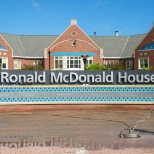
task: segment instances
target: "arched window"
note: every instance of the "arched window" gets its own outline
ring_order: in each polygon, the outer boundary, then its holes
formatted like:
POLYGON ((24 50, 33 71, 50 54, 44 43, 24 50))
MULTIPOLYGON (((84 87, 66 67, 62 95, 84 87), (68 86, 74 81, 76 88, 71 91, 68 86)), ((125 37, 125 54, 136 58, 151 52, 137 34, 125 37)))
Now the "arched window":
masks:
POLYGON ((0 50, 7 50, 4 46, 0 45, 0 50))
POLYGON ((140 48, 140 51, 149 50, 154 50, 154 43, 149 43, 151 44, 148 44, 140 48))

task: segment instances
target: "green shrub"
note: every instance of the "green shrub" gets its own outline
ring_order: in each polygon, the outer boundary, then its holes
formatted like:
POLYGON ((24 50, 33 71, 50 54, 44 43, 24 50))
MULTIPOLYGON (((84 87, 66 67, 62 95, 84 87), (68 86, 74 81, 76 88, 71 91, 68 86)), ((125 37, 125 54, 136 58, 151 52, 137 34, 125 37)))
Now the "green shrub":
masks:
POLYGON ((25 65, 22 66, 22 70, 43 70, 43 68, 44 70, 43 65, 39 64, 34 66, 30 65, 23 64, 25 65))
POLYGON ((105 70, 106 68, 101 65, 99 64, 101 63, 94 63, 86 67, 86 70, 105 70))
POLYGON ((125 70, 125 67, 122 62, 116 62, 112 64, 105 65, 106 70, 125 70))
POLYGON ((152 70, 148 67, 143 67, 142 71, 143 70, 152 70))

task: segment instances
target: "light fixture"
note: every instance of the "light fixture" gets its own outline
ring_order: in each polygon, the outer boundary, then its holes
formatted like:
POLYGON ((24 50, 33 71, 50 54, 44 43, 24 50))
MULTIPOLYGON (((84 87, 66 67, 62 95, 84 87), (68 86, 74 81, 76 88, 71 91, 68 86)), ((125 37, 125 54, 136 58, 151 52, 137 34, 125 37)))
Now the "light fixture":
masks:
POLYGON ((86 67, 87 57, 90 57, 86 54, 83 54, 81 57, 83 58, 84 68, 85 71, 86 69, 86 67))

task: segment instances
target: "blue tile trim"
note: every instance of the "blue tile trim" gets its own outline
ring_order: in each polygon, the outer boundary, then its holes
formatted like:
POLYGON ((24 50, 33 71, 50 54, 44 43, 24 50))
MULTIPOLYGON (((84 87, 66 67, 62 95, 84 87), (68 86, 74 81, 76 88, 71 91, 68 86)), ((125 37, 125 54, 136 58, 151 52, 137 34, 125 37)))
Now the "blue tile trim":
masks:
POLYGON ((76 57, 80 57, 84 54, 85 54, 91 57, 96 56, 98 55, 96 54, 95 54, 92 52, 77 52, 71 51, 73 52, 56 52, 52 54, 49 55, 52 56, 72 56, 70 57, 75 56, 76 57))
POLYGON ((87 91, 98 92, 100 91, 107 92, 131 92, 137 93, 142 92, 154 92, 154 87, 20 87, 0 87, 0 93, 15 93, 17 97, 12 98, 8 98, 2 95, 1 94, 0 101, 1 102, 66 102, 64 101, 71 102, 95 102, 154 102, 154 97, 127 97, 121 96, 123 97, 112 97, 112 95, 107 97, 100 96, 100 97, 77 97, 69 97, 65 96, 65 97, 60 96, 54 97, 50 97, 50 96, 45 98, 37 96, 35 97, 20 98, 20 95, 18 98, 18 92, 24 92, 22 93, 29 92, 34 92, 32 93, 39 92, 44 93, 48 92, 52 93, 53 92, 77 92, 89 92, 87 91))
POLYGON ((7 87, 1 88, 0 86, 0 92, 8 92, 6 93, 12 92, 10 93, 15 92, 58 92, 56 91, 61 92, 78 92, 76 91, 80 92, 84 91, 84 92, 88 91, 87 92, 91 91, 95 91, 99 92, 98 91, 108 92, 112 91, 110 92, 145 92, 143 91, 148 92, 154 92, 154 87, 115 87, 117 88, 113 87, 47 87, 41 88, 43 87, 39 87, 35 88, 37 87, 25 88, 27 87, 21 88, 17 87, 5 88, 7 87))

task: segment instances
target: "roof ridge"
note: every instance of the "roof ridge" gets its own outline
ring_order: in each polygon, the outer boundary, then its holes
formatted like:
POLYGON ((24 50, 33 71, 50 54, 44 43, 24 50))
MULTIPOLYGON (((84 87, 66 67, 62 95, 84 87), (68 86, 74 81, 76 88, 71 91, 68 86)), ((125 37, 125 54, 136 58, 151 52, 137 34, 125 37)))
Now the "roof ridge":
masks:
POLYGON ((40 34, 35 34, 37 35, 33 34, 13 34, 0 32, 0 34, 2 34, 3 36, 3 34, 17 36, 60 36, 58 35, 53 35, 45 34, 47 35, 43 34, 42 35, 40 34))
POLYGON ((125 48, 130 37, 129 35, 125 43, 120 56, 121 58, 123 51, 124 53, 125 48))
POLYGON ((19 36, 18 37, 18 38, 22 48, 23 48, 23 50, 25 53, 26 56, 26 52, 21 40, 19 36))
POLYGON ((143 35, 147 35, 147 33, 143 33, 145 34, 140 34, 130 35, 130 37, 133 36, 138 36, 143 35))

